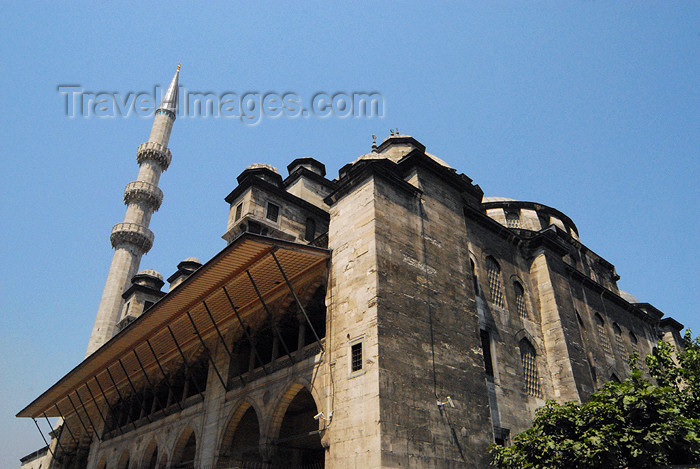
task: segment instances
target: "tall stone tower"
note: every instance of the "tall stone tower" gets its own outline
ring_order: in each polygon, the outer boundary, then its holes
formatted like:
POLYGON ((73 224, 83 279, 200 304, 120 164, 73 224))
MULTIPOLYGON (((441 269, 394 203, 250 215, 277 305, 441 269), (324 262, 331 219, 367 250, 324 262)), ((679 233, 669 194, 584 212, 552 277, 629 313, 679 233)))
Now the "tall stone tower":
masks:
POLYGON ((124 221, 115 225, 112 230, 110 240, 115 250, 87 349, 86 356, 90 355, 114 335, 123 304, 122 295, 132 277, 137 273, 142 256, 149 251, 153 244, 154 234, 148 227, 153 212, 157 211, 162 202, 163 194, 158 185, 160 174, 168 168, 172 157, 168 144, 173 124, 176 118, 178 95, 178 84, 180 64, 156 112, 153 125, 148 141, 138 146, 137 161, 140 167, 137 179, 126 186, 123 202, 127 205, 124 221))

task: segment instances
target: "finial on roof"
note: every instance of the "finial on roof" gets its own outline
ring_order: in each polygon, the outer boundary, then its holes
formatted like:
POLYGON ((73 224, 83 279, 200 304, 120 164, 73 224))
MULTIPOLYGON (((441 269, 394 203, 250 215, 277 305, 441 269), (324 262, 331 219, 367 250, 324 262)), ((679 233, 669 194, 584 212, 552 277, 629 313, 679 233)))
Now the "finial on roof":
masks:
POLYGON ((376 153, 377 151, 377 147, 376 140, 377 138, 375 134, 372 134, 372 141, 373 139, 372 148, 372 152, 376 153))
POLYGON ((396 136, 400 135, 399 129, 397 127, 395 130, 395 135, 398 135, 396 136))
POLYGON ((178 73, 179 72, 181 67, 181 63, 179 63, 177 69, 178 73))
POLYGON ((393 136, 394 134, 394 130, 392 129, 390 129, 390 136, 393 136))

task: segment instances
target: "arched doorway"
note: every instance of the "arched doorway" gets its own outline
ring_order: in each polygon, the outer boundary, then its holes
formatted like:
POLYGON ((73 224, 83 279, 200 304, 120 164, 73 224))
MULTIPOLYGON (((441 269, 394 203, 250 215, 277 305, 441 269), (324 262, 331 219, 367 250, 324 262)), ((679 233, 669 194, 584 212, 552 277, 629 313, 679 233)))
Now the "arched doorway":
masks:
POLYGON ((173 455, 173 462, 171 467, 175 469, 191 469, 195 467, 196 447, 196 436, 194 432, 191 428, 189 428, 183 432, 177 442, 173 455))
POLYGON ((233 467, 247 467, 246 464, 251 463, 262 463, 262 458, 259 450, 260 432, 260 428, 258 416, 255 410, 249 403, 244 404, 233 414, 225 432, 220 450, 219 467, 223 463, 233 467))
POLYGON ((305 387, 301 387, 297 393, 291 400, 286 409, 279 428, 279 435, 275 443, 277 450, 277 463, 283 463, 288 469, 295 469, 310 468, 319 469, 324 467, 325 451, 321 444, 321 435, 319 431, 319 422, 313 418, 319 413, 312 395, 305 387))

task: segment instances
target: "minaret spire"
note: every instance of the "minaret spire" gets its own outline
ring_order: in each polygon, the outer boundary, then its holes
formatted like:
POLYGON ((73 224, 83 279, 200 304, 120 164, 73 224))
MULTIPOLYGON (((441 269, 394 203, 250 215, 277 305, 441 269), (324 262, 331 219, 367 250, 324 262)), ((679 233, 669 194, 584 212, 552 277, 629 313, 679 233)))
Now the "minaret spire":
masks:
POLYGON ((151 132, 148 141, 140 145, 137 152, 137 161, 140 167, 137 179, 126 186, 123 202, 127 205, 124 221, 115 225, 112 230, 110 240, 115 250, 89 342, 86 356, 91 354, 114 335, 124 304, 121 294, 128 288, 128 283, 138 270, 141 258, 152 246, 155 234, 148 228, 152 214, 161 206, 163 194, 158 185, 160 176, 169 166, 172 157, 168 144, 173 124, 176 118, 178 98, 178 87, 180 64, 156 112, 151 132))

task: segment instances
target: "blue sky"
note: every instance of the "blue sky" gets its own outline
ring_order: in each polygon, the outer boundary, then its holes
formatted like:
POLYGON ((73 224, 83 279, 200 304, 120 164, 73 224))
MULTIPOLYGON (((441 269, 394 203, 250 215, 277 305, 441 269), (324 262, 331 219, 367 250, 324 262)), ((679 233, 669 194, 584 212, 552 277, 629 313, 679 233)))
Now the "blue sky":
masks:
POLYGON ((222 248, 228 207, 223 199, 235 186, 235 177, 252 162, 269 162, 286 175, 286 165, 295 157, 312 156, 324 161, 332 178, 345 163, 370 150, 372 133, 382 139, 395 127, 425 143, 427 149, 470 177, 488 194, 540 202, 561 210, 577 223, 583 243, 616 265, 621 287, 699 332, 697 277, 700 131, 700 2, 553 1, 549 2, 359 2, 334 7, 325 2, 245 4, 222 2, 195 7, 187 3, 115 5, 16 2, 5 5, 0 32, 2 103, 2 189, 0 251, 2 262, 0 333, 0 434, 0 467, 18 467, 18 458, 44 445, 30 420, 15 419, 13 415, 82 359, 112 255, 108 239, 111 226, 123 219, 122 188, 137 176, 136 148, 149 137, 151 118, 67 118, 57 85, 76 84, 89 91, 138 92, 167 84, 181 60, 181 84, 190 90, 222 92, 293 92, 307 100, 317 92, 379 92, 384 98, 383 118, 297 117, 264 118, 255 126, 230 118, 178 118, 170 143, 174 161, 160 181, 166 198, 150 224, 157 240, 140 265, 170 276, 179 261, 192 255, 207 260, 222 248))

